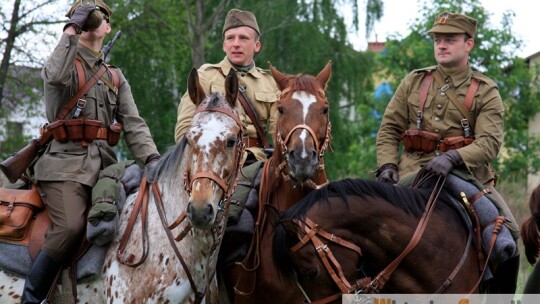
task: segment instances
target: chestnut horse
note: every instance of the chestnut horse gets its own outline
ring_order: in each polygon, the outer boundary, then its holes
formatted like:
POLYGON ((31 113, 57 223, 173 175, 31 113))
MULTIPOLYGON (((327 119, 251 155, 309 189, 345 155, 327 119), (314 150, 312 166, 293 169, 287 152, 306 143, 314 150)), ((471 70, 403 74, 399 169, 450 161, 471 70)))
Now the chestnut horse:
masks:
MULTIPOLYGON (((230 196, 235 188, 244 150, 241 124, 235 106, 238 90, 238 80, 234 72, 227 76, 225 82, 226 96, 216 93, 206 97, 199 83, 197 71, 192 69, 188 83, 188 92, 197 109, 183 140, 162 157, 155 168, 147 175, 153 183, 143 184, 137 194, 129 196, 119 216, 120 232, 124 231, 131 221, 131 214, 137 215, 131 234, 117 234, 107 253, 102 276, 91 282, 77 284, 77 303, 202 303, 218 303, 217 281, 215 275, 217 257, 230 203, 230 196), (143 201, 140 210, 137 204, 146 192, 147 209, 143 201), (136 214, 142 209, 142 216, 136 214)), ((25 282, 0 270, 0 303, 20 303, 19 295, 25 282)), ((69 287, 64 289, 68 295, 72 292, 69 287)))
POLYGON ((471 237, 453 205, 448 204, 449 197, 442 191, 433 208, 423 234, 416 245, 407 255, 402 255, 420 222, 432 189, 416 188, 404 188, 374 181, 347 179, 331 183, 322 189, 314 191, 283 214, 279 225, 275 228, 274 255, 283 279, 289 281, 289 286, 299 285, 304 290, 307 302, 315 301, 340 303, 342 293, 469 293, 476 292, 481 272, 475 246, 471 244, 471 237))
POLYGON ((230 297, 233 303, 296 303, 303 300, 300 290, 293 288, 276 278, 276 273, 272 255, 272 239, 273 229, 267 218, 267 205, 282 211, 286 210, 310 192, 328 182, 323 162, 323 156, 330 143, 329 105, 325 92, 331 73, 331 65, 329 61, 316 77, 302 74, 294 75, 284 75, 271 65, 270 69, 273 76, 282 92, 278 105, 279 114, 274 141, 275 150, 272 157, 265 162, 259 193, 259 209, 255 227, 255 232, 247 258, 226 270, 224 276, 230 297))
POLYGON ((537 261, 540 254, 540 185, 535 188, 530 197, 529 204, 531 215, 521 226, 521 235, 525 249, 527 259, 531 265, 535 265, 533 271, 528 278, 524 289, 523 293, 527 293, 540 294, 540 265, 537 261))

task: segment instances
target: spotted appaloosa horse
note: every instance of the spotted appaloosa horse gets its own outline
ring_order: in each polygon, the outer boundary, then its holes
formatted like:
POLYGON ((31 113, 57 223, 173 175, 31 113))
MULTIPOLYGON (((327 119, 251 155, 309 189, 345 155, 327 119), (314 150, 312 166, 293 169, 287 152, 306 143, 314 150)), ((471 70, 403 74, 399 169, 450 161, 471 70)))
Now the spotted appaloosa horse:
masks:
MULTIPOLYGON (((141 215, 135 222, 122 256, 127 264, 141 262, 142 251, 147 255, 143 263, 133 268, 122 264, 117 258, 117 250, 124 236, 120 233, 115 238, 107 254, 102 278, 91 283, 78 285, 78 303, 217 303, 217 284, 215 273, 218 252, 228 210, 229 198, 235 186, 244 148, 241 140, 242 129, 234 104, 237 98, 238 82, 235 73, 229 74, 225 81, 226 95, 214 94, 206 98, 194 68, 189 76, 188 89, 191 98, 198 106, 190 126, 183 140, 161 158, 153 172, 148 173, 149 180, 155 179, 157 188, 147 183, 150 192, 144 233, 141 224, 141 215), (156 188, 161 194, 162 206, 166 224, 162 224, 156 201, 156 188), (170 242, 168 232, 180 240, 170 242), (189 276, 181 263, 180 255, 187 266, 189 276), (176 228, 163 228, 169 225, 176 228), (190 220, 181 221, 184 217, 190 220)), ((0 273, 0 303, 18 302, 18 296, 22 291, 24 280, 0 273)), ((120 232, 125 230, 135 204, 134 200, 141 192, 142 186, 138 194, 129 196, 120 216, 120 232)))
POLYGON ((268 219, 267 205, 284 211, 310 192, 328 182, 323 161, 323 156, 330 142, 330 133, 329 104, 325 92, 331 73, 331 63, 329 62, 316 77, 302 74, 294 75, 286 75, 271 67, 272 74, 282 92, 278 105, 279 113, 274 141, 275 150, 272 157, 264 164, 259 194, 259 212, 253 240, 247 258, 243 261, 241 266, 235 265, 223 272, 229 295, 233 303, 301 303, 303 298, 299 289, 284 283, 277 278, 272 256, 272 225, 268 219))

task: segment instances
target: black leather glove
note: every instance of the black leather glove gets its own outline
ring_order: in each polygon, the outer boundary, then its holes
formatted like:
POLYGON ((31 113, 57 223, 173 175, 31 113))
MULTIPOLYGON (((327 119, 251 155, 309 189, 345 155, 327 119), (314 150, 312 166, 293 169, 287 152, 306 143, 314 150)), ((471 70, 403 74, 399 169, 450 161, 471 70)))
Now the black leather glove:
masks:
POLYGON ((82 5, 84 6, 80 6, 74 11, 69 20, 64 27, 64 31, 68 26, 73 25, 77 28, 76 29, 77 34, 80 34, 82 31, 82 29, 86 22, 88 17, 92 12, 96 10, 96 7, 91 5, 82 5))
POLYGON ((399 179, 398 168, 396 164, 390 163, 389 163, 382 165, 377 171, 377 177, 379 182, 389 183, 391 184, 395 184, 397 183, 399 179))
POLYGON ((160 158, 160 155, 158 154, 152 154, 147 157, 145 165, 143 174, 148 178, 146 179, 150 179, 151 178, 147 175, 152 172, 153 172, 154 167, 156 166, 160 158))
POLYGON ((451 150, 430 160, 425 166, 425 171, 438 175, 445 176, 456 166, 463 164, 463 160, 461 156, 457 150, 451 150))

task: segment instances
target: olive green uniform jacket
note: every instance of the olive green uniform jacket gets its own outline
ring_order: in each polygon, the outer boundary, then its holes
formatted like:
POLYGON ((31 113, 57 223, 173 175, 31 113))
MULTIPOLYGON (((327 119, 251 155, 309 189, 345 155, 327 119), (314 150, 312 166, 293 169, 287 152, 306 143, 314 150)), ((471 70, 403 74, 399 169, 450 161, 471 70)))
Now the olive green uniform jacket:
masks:
MULTIPOLYGON (((270 73, 258 67, 253 67, 248 73, 237 71, 239 83, 246 88, 247 95, 256 112, 261 123, 261 127, 272 136, 275 134, 277 117, 278 113, 277 108, 277 102, 279 98, 280 92, 275 81, 270 73)), ((219 64, 204 64, 198 70, 200 83, 207 95, 217 92, 225 94, 224 82, 226 76, 233 67, 226 56, 219 64)), ((175 130, 175 139, 177 143, 181 140, 190 124, 195 111, 196 107, 186 92, 182 98, 178 108, 178 113, 177 122, 175 130)), ((252 121, 242 107, 238 100, 236 106, 240 114, 240 119, 242 123, 243 127, 244 136, 257 139, 257 133, 252 121)), ((263 150, 258 147, 246 148, 253 153, 258 160, 265 160, 266 156, 263 150)))
MULTIPOLYGON (((403 132, 408 129, 416 129, 416 119, 419 108, 419 93, 422 80, 427 72, 439 73, 454 92, 459 101, 463 102, 467 91, 473 78, 479 79, 480 84, 473 101, 471 109, 472 116, 476 119, 474 131, 475 141, 470 145, 457 150, 461 156, 468 171, 483 184, 495 178, 487 165, 497 157, 503 141, 503 104, 496 83, 487 77, 469 67, 450 76, 445 76, 440 67, 434 66, 425 69, 415 70, 404 78, 386 109, 377 136, 377 163, 379 167, 387 163, 393 163, 398 165, 401 178, 418 171, 421 167, 440 152, 436 151, 431 153, 423 154, 419 152, 408 152, 404 150, 400 155, 400 139, 403 132)), ((461 123, 463 116, 447 95, 441 95, 441 87, 434 79, 429 90, 423 113, 424 117, 423 122, 426 130, 440 134, 442 139, 447 137, 464 135, 461 123)))
MULTIPOLYGON (((116 120, 124 125, 124 140, 135 157, 144 164, 149 155, 158 153, 147 124, 139 115, 130 87, 120 69, 110 66, 115 69, 119 77, 119 88, 117 94, 100 79, 83 97, 87 102, 79 117, 88 119, 101 120, 103 127, 109 126, 116 120)), ((74 181, 85 185, 92 186, 96 183, 100 170, 117 162, 116 154, 113 148, 107 144, 107 140, 97 139, 84 146, 79 142, 68 141, 64 143, 52 140, 34 167, 36 180, 45 181, 74 181)), ((94 52, 78 44, 79 35, 71 35, 63 34, 58 44, 42 70, 42 76, 44 84, 46 115, 49 122, 53 122, 58 114, 78 90, 78 78, 74 62, 78 53, 91 66, 97 70, 103 62, 103 55, 96 56, 94 52)), ((86 80, 90 79, 93 73, 85 67, 86 80)), ((113 82, 110 72, 105 72, 102 76, 113 82)), ((72 118, 69 114, 66 119, 72 118)))

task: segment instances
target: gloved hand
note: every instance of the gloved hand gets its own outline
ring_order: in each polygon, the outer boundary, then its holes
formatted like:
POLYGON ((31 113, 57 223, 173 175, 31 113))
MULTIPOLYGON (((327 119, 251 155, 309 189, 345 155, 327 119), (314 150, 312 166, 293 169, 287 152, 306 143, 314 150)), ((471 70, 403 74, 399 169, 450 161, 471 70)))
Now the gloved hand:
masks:
MULTIPOLYGON (((161 156, 158 154, 152 154, 147 157, 147 158, 144 169, 143 176, 146 176, 148 181, 152 181, 153 180, 148 174, 153 172, 161 156)), ((152 174, 152 177, 155 176, 156 176, 156 174, 152 174)))
POLYGON ((395 184, 397 183, 399 179, 398 168, 396 164, 390 163, 389 163, 382 165, 377 171, 377 173, 378 181, 386 183, 395 184))
POLYGON ((447 152, 432 159, 426 164, 424 169, 428 172, 438 175, 445 176, 456 166, 463 164, 463 160, 461 156, 457 150, 451 150, 447 152))
POLYGON ((84 6, 80 6, 74 11, 69 20, 64 27, 64 31, 68 26, 73 25, 77 28, 76 29, 77 34, 80 34, 82 31, 82 29, 86 22, 88 17, 92 12, 96 10, 96 7, 91 5, 82 5, 84 6))

